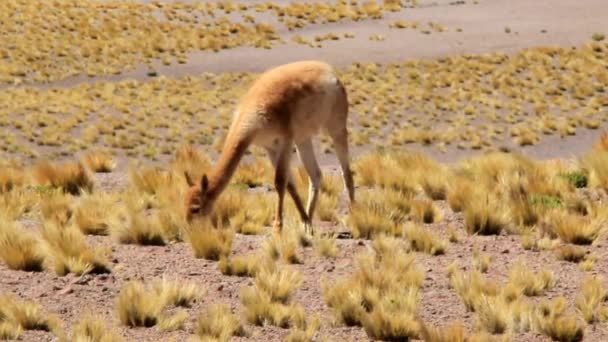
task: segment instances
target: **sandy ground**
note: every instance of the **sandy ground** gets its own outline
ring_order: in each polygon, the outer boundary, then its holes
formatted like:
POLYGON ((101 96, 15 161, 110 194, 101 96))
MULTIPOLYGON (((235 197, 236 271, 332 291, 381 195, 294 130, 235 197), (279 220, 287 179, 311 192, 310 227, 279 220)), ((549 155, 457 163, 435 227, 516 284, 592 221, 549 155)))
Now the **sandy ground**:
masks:
MULTIPOLYGON (((525 47, 549 44, 572 46, 588 41, 593 32, 608 32, 608 0, 573 1, 569 0, 480 0, 478 4, 449 5, 449 1, 422 1, 423 6, 391 14, 379 21, 310 26, 296 32, 305 36, 328 32, 350 32, 356 34, 354 39, 324 43, 324 48, 312 48, 289 42, 270 50, 241 48, 213 53, 193 53, 186 64, 167 67, 158 65, 159 74, 170 76, 197 75, 204 72, 241 71, 260 71, 273 65, 301 59, 323 59, 340 67, 359 60, 384 62, 413 58, 433 58, 453 54, 497 51, 512 52, 525 47), (397 19, 433 21, 446 25, 448 32, 426 35, 416 31, 387 29, 388 23, 397 19), (368 41, 368 35, 377 33, 385 34, 386 41, 368 41), (511 33, 505 33, 505 27, 510 27, 511 33)), ((90 310, 104 316, 109 324, 131 341, 184 341, 190 335, 196 315, 210 303, 219 301, 230 304, 233 309, 239 308, 239 288, 252 284, 250 279, 222 276, 214 262, 194 258, 188 245, 181 243, 160 247, 144 247, 119 244, 107 237, 88 237, 90 243, 113 246, 114 270, 110 275, 98 275, 58 277, 51 272, 29 273, 11 271, 0 263, 0 289, 40 302, 45 309, 60 316, 66 329, 84 312, 90 310), (207 295, 188 310, 190 318, 184 331, 160 333, 157 328, 127 329, 119 325, 113 310, 113 300, 123 283, 131 279, 149 280, 164 274, 195 282, 208 291, 207 295)), ((456 226, 463 240, 450 245, 445 255, 432 257, 417 253, 417 261, 427 273, 423 286, 424 293, 419 308, 421 317, 427 322, 442 325, 455 320, 463 320, 470 330, 474 321, 454 291, 448 288, 445 267, 455 259, 470 268, 470 256, 474 246, 493 257, 488 276, 504 280, 508 268, 518 256, 524 257, 532 269, 547 267, 554 272, 558 284, 547 293, 549 299, 561 294, 568 297, 571 309, 583 274, 576 265, 557 260, 553 253, 524 251, 518 239, 510 236, 470 237, 464 232, 462 215, 453 213, 443 201, 437 201, 444 214, 443 222, 426 226, 444 238, 448 237, 445 229, 450 222, 456 226)), ((328 324, 330 313, 321 298, 319 280, 322 276, 332 279, 349 274, 354 268, 353 255, 369 247, 369 241, 339 240, 340 254, 334 261, 316 257, 310 247, 299 250, 304 264, 294 266, 305 275, 304 284, 296 291, 295 300, 303 304, 308 313, 321 313, 323 324, 319 336, 331 341, 360 341, 368 339, 362 328, 333 327, 328 324)), ((547 137, 538 145, 522 149, 525 153, 537 158, 568 158, 584 152, 601 132, 580 130, 575 137, 547 137)), ((134 71, 115 76, 90 78, 74 77, 42 86, 69 86, 101 79, 114 80, 127 78, 146 79, 146 70, 141 67, 134 71)), ((280 341, 289 331, 271 327, 262 328, 247 326, 250 336, 248 340, 263 341, 280 341)), ((256 249, 266 236, 236 236, 233 254, 244 254, 256 249)), ((123 172, 106 175, 96 175, 97 184, 106 190, 117 190, 127 182, 123 172)), ((591 274, 605 274, 608 269, 607 243, 605 239, 589 249, 600 257, 591 274)), ((606 325, 596 324, 585 329, 585 341, 608 341, 606 325)), ((444 162, 454 161, 472 152, 451 150, 445 154, 432 155, 444 162)), ((39 332, 25 332, 22 341, 53 341, 51 334, 39 332)), ((517 334, 513 341, 550 341, 546 337, 533 333, 517 334)), ((324 170, 335 170, 335 157, 321 158, 324 170)), ((22 221, 27 228, 36 229, 38 222, 22 221)), ((282 32, 288 42, 289 33, 282 32)), ((327 229, 340 229, 328 225, 327 229)))

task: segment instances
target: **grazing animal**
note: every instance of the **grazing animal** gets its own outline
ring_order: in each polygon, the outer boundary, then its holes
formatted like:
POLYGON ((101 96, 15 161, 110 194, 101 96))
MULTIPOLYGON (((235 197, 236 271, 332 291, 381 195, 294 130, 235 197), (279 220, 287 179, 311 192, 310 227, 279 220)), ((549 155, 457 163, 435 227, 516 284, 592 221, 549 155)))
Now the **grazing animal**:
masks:
POLYGON ((205 216, 211 212, 213 204, 229 182, 239 162, 251 144, 263 147, 267 152, 275 171, 274 184, 278 197, 273 225, 273 232, 281 232, 283 225, 283 208, 285 189, 293 199, 307 232, 315 234, 311 224, 319 192, 322 173, 319 167, 313 149, 312 138, 323 128, 333 140, 351 205, 355 202, 355 191, 352 173, 350 168, 347 125, 349 106, 346 90, 332 66, 320 61, 310 60, 290 63, 271 68, 260 75, 238 103, 221 152, 217 162, 209 173, 202 176, 199 184, 195 184, 186 172, 185 176, 190 187, 185 195, 186 217, 189 223, 196 216, 205 216), (294 143, 300 159, 309 177, 308 202, 305 210, 301 199, 296 190, 289 168, 292 150, 294 143))

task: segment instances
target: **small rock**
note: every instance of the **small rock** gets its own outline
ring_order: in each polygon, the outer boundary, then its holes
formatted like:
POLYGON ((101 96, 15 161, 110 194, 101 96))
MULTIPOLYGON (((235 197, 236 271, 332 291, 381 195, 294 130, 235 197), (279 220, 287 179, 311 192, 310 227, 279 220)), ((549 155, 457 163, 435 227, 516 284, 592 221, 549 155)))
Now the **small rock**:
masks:
POLYGON ((224 285, 222 284, 220 284, 217 289, 218 291, 222 291, 224 287, 224 285))
POLYGON ((74 291, 70 284, 69 286, 66 287, 57 292, 57 293, 61 295, 65 295, 70 294, 74 292, 74 291))
POLYGON ((506 249, 501 252, 503 254, 508 254, 510 252, 509 249, 506 249))

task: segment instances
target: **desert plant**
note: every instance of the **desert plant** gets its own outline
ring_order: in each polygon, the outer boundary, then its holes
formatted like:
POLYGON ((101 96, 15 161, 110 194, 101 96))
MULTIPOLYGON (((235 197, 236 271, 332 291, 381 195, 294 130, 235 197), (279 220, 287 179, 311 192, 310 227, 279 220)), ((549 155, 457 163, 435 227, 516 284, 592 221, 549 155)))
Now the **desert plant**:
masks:
POLYGON ((71 339, 70 340, 74 342, 97 342, 114 341, 118 342, 123 341, 123 338, 111 330, 105 322, 103 317, 89 313, 84 313, 72 327, 71 339))
POLYGON ((150 327, 156 325, 162 308, 162 301, 150 293, 140 281, 130 281, 123 285, 117 297, 116 304, 116 309, 120 322, 126 326, 135 327, 141 326, 146 327, 150 327))
POLYGON ((191 282, 175 279, 171 279, 164 276, 162 278, 154 280, 151 285, 151 288, 156 296, 157 300, 161 301, 163 307, 171 305, 174 306, 190 307, 192 303, 201 297, 203 293, 202 292, 197 285, 191 282))
POLYGON ((82 156, 81 161, 87 168, 93 172, 104 173, 112 172, 116 166, 116 164, 111 154, 107 152, 101 151, 89 151, 82 156))
POLYGON ((604 304, 608 298, 608 292, 604 287, 602 283, 603 279, 602 277, 592 276, 586 276, 581 283, 581 293, 576 298, 575 303, 576 307, 581 313, 586 322, 590 324, 597 322, 603 322, 608 320, 608 307, 604 304))
POLYGON ((336 240, 335 236, 331 235, 319 235, 314 237, 313 244, 314 250, 317 255, 328 258, 334 258, 338 253, 338 248, 336 244, 336 240))
POLYGON ((166 243, 163 230, 159 221, 158 216, 151 215, 147 215, 142 211, 134 211, 131 209, 127 209, 127 221, 118 223, 111 227, 111 233, 120 243, 127 244, 150 245, 165 245, 166 243))
POLYGON ((574 245, 569 244, 565 244, 558 247, 556 250, 559 260, 564 260, 570 262, 578 263, 584 260, 588 252, 582 247, 574 245))
POLYGON ((469 234, 478 234, 485 235, 498 234, 507 227, 508 221, 505 215, 504 209, 498 204, 498 200, 489 196, 475 196, 474 202, 469 203, 464 210, 465 226, 466 229, 469 234))
POLYGON ((32 233, 22 228, 15 222, 11 222, 5 219, 0 219, 0 257, 9 268, 14 270, 33 271, 40 271, 43 269, 44 255, 40 253, 38 240, 32 233))
POLYGON ((106 235, 110 233, 110 224, 119 224, 116 221, 116 216, 112 214, 114 207, 117 203, 116 197, 108 193, 98 192, 94 194, 83 193, 74 206, 73 215, 74 222, 83 233, 95 235, 106 235))
POLYGON ((305 323, 305 314, 303 308, 298 304, 291 301, 292 292, 301 282, 301 276, 299 272, 287 269, 272 268, 268 269, 265 268, 256 273, 253 287, 246 287, 241 290, 241 301, 245 307, 245 316, 248 322, 257 325, 262 325, 269 324, 285 328, 296 326, 302 327, 305 323))
POLYGON ((552 272, 546 269, 542 269, 538 274, 534 274, 527 266, 521 258, 510 268, 509 275, 509 284, 521 290, 524 295, 529 296, 538 296, 543 294, 545 290, 552 288, 554 281, 552 272))
POLYGON ((54 332, 55 334, 59 333, 60 325, 57 317, 51 314, 46 313, 43 309, 41 305, 32 301, 23 299, 12 294, 0 294, 0 323, 3 327, 0 331, 1 334, 9 338, 18 338, 23 330, 38 330, 54 332))
POLYGON ((41 235, 42 239, 41 244, 42 252, 45 256, 45 260, 56 273, 61 276, 71 273, 79 275, 89 273, 105 273, 110 272, 107 251, 103 249, 90 247, 86 241, 85 237, 76 227, 72 226, 61 227, 56 224, 50 223, 45 223, 41 230, 41 235))
POLYGON ((222 257, 228 256, 231 251, 234 234, 233 230, 226 228, 215 228, 211 223, 209 219, 194 220, 192 224, 187 225, 184 232, 186 241, 190 244, 196 258, 204 258, 210 260, 218 261, 222 257))
POLYGON ((593 243, 606 229, 606 223, 602 217, 592 218, 574 214, 561 210, 551 210, 546 216, 546 224, 548 225, 549 233, 560 238, 563 242, 579 245, 585 245, 593 243))
POLYGON ((467 341, 465 331, 462 322, 458 321, 451 324, 447 326, 441 327, 436 327, 421 323, 420 329, 420 333, 421 339, 425 342, 463 342, 467 341))
POLYGON ((410 243, 410 247, 415 251, 423 252, 432 255, 437 255, 444 254, 446 249, 446 243, 438 238, 434 234, 418 225, 410 222, 405 224, 404 231, 405 237, 410 243))
POLYGON ((566 299, 561 296, 555 298, 550 302, 544 299, 540 301, 535 311, 535 323, 536 329, 545 335, 556 341, 560 341, 564 342, 569 341, 574 342, 583 340, 584 334, 584 327, 575 315, 568 315, 564 314, 566 303, 566 299))
POLYGON ((80 162, 74 161, 58 162, 54 163, 44 160, 37 163, 32 170, 34 179, 37 185, 48 185, 55 188, 59 188, 70 194, 77 195, 83 190, 90 192, 93 191, 94 183, 90 175, 85 167, 80 162))
POLYGON ((236 315, 233 314, 228 306, 224 304, 212 304, 206 311, 198 316, 194 330, 195 336, 201 340, 213 339, 221 341, 225 341, 230 340, 234 336, 245 336, 245 330, 236 315))

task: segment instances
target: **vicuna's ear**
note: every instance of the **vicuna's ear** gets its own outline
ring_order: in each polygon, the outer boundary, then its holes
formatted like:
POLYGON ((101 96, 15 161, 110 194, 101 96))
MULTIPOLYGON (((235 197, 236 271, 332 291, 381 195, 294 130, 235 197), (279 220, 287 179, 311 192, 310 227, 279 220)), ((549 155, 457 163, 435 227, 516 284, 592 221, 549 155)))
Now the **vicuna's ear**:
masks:
POLYGON ((187 171, 184 171, 184 175, 187 183, 189 186, 193 186, 194 184, 194 182, 193 182, 191 177, 190 176, 187 171))
POLYGON ((208 189, 208 179, 206 175, 204 175, 202 176, 201 185, 201 189, 202 193, 206 193, 208 189))

